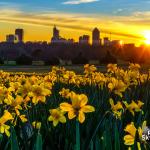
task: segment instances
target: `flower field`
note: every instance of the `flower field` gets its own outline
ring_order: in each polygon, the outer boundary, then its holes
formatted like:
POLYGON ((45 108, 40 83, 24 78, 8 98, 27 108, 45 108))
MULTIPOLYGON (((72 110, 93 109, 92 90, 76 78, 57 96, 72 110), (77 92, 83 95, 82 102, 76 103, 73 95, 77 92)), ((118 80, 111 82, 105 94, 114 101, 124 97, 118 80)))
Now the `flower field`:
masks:
POLYGON ((9 150, 58 150, 127 150, 146 150, 150 149, 150 143, 142 138, 142 134, 145 130, 146 127, 150 125, 150 69, 145 73, 140 73, 140 65, 136 64, 129 64, 129 67, 125 70, 117 66, 117 64, 108 64, 106 73, 99 72, 95 66, 86 64, 84 67, 84 72, 81 74, 77 74, 73 71, 69 71, 62 67, 53 67, 51 72, 47 74, 26 74, 20 73, 12 74, 1 71, 0 76, 0 149, 9 150))

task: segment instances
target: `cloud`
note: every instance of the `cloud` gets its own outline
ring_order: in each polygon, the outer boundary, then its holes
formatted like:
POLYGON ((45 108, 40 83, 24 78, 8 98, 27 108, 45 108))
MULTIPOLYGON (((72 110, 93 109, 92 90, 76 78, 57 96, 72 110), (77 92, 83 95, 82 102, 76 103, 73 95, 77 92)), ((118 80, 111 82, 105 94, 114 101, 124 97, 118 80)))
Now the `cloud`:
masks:
POLYGON ((132 42, 140 40, 144 39, 143 38, 142 31, 146 29, 150 29, 149 22, 150 24, 150 12, 136 12, 134 13, 130 16, 114 16, 87 14, 67 13, 63 12, 53 11, 29 12, 25 12, 20 9, 15 9, 1 8, 0 11, 0 25, 3 21, 3 23, 8 24, 9 29, 12 24, 16 24, 16 26, 25 27, 30 27, 30 31, 26 30, 30 34, 29 39, 32 34, 32 30, 36 27, 38 27, 40 33, 44 36, 42 31, 45 29, 51 32, 53 27, 55 23, 64 35, 69 37, 73 37, 77 40, 79 35, 86 34, 87 34, 91 35, 93 27, 98 27, 102 33, 102 37, 107 36, 112 35, 112 39, 124 39, 128 41, 129 40, 132 42))
POLYGON ((90 3, 100 1, 98 0, 69 0, 65 2, 62 3, 64 4, 77 5, 83 3, 90 3))

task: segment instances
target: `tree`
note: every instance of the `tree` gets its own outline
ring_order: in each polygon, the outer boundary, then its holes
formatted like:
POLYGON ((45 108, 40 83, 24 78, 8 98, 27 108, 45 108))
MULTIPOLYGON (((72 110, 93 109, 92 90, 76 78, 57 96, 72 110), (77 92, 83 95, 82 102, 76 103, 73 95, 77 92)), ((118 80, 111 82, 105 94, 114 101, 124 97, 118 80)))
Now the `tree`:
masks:
POLYGON ((73 59, 72 60, 72 64, 79 64, 77 65, 82 64, 87 64, 88 63, 88 59, 85 58, 81 52, 73 59))
POLYGON ((16 59, 16 64, 19 65, 32 65, 32 58, 31 57, 24 54, 23 54, 17 58, 16 59))
POLYGON ((111 63, 117 63, 117 61, 116 57, 111 54, 110 51, 107 51, 106 55, 101 59, 103 60, 100 60, 100 63, 106 64, 111 63))
POLYGON ((57 57, 53 57, 45 61, 45 65, 59 65, 60 63, 58 58, 57 57))
POLYGON ((42 50, 41 49, 37 49, 32 52, 32 57, 36 59, 37 60, 39 60, 41 55, 42 55, 42 50))

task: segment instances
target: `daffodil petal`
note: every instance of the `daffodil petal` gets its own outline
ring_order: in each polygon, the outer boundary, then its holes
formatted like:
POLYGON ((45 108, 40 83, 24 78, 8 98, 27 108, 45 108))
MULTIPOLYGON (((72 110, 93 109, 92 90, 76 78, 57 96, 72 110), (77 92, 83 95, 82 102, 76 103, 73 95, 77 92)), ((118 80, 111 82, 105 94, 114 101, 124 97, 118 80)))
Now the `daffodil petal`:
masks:
POLYGON ((61 123, 66 123, 66 119, 65 116, 61 116, 59 120, 61 123))
POLYGON ((82 94, 80 96, 80 107, 82 107, 86 105, 88 101, 88 99, 86 95, 82 94))
POLYGON ((72 111, 73 109, 71 104, 67 103, 61 103, 60 105, 60 109, 62 109, 64 111, 72 111))
POLYGON ((85 120, 85 114, 81 111, 79 111, 79 115, 78 118, 80 123, 83 123, 85 120))
POLYGON ((85 113, 94 112, 95 110, 96 109, 92 106, 88 105, 84 106, 81 108, 81 112, 82 111, 85 113))
POLYGON ((56 127, 58 125, 59 121, 58 120, 54 120, 53 122, 53 126, 56 127))
POLYGON ((68 118, 71 119, 75 118, 76 116, 76 115, 73 110, 71 111, 69 111, 68 114, 68 118))
POLYGON ((126 135, 125 137, 124 135, 124 139, 125 143, 123 144, 128 145, 133 145, 134 143, 134 137, 130 135, 126 135))

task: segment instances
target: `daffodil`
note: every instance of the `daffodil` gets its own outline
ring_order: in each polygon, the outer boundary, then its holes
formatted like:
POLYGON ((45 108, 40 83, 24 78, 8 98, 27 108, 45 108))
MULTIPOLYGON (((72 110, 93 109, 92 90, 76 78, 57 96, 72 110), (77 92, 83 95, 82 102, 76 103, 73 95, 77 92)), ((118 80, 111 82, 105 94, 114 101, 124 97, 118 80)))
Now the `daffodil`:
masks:
POLYGON ((13 118, 11 114, 6 110, 5 110, 3 115, 0 119, 0 133, 4 134, 2 133, 4 133, 8 136, 10 136, 10 132, 9 131, 10 127, 7 125, 5 123, 10 120, 13 120, 13 118))
POLYGON ((32 87, 29 81, 27 82, 26 80, 26 83, 18 88, 17 93, 20 94, 24 99, 27 95, 28 97, 28 93, 31 91, 31 87, 32 87))
POLYGON ((115 117, 120 119, 122 114, 122 111, 120 110, 123 110, 123 107, 121 102, 119 100, 115 105, 113 100, 111 97, 109 100, 111 107, 112 112, 113 111, 114 116, 117 116, 115 117))
POLYGON ((117 69, 117 64, 108 64, 107 67, 107 72, 111 72, 114 73, 117 69))
POLYGON ((40 129, 41 127, 41 122, 35 121, 33 123, 32 121, 32 126, 36 129, 40 129))
POLYGON ((129 68, 130 70, 134 70, 138 71, 141 67, 139 64, 130 63, 129 68))
POLYGON ((71 97, 70 96, 70 90, 68 89, 63 88, 59 93, 62 97, 67 98, 71 97))
POLYGON ((23 123, 27 122, 28 120, 26 117, 26 115, 20 115, 19 117, 23 123))
POLYGON ((60 104, 60 107, 63 111, 68 112, 68 117, 69 119, 73 119, 73 118, 77 117, 77 118, 81 124, 82 123, 85 121, 85 114, 83 113, 87 113, 94 112, 95 110, 95 108, 93 106, 87 105, 88 99, 86 95, 82 94, 77 94, 73 92, 72 92, 70 96, 70 97, 72 104, 67 103, 65 102, 60 104))
POLYGON ((75 72, 71 71, 66 71, 63 75, 63 80, 67 83, 71 84, 75 84, 76 82, 76 76, 75 72))
POLYGON ((85 66, 84 64, 84 73, 86 74, 90 74, 96 71, 98 69, 93 65, 86 64, 85 66))
POLYGON ((129 110, 132 114, 134 117, 135 113, 135 112, 139 112, 142 111, 141 107, 145 104, 139 100, 138 99, 138 103, 134 103, 136 102, 132 100, 132 101, 129 105, 126 101, 122 102, 125 104, 127 110, 129 110))
POLYGON ((126 88, 127 90, 127 85, 121 80, 115 79, 117 78, 112 77, 110 80, 109 84, 108 85, 109 90, 112 91, 116 94, 120 96, 121 97, 122 97, 122 93, 125 92, 126 88))
POLYGON ((40 101, 41 102, 45 102, 46 100, 46 96, 50 95, 51 93, 51 91, 39 85, 33 85, 32 88, 31 92, 29 94, 30 97, 32 97, 32 101, 34 105, 35 103, 35 105, 40 101))
POLYGON ((49 116, 48 121, 52 121, 53 122, 53 126, 57 126, 59 122, 64 123, 66 123, 66 117, 64 115, 65 113, 61 110, 58 108, 56 109, 51 109, 50 112, 51 115, 49 116))
POLYGON ((10 131, 9 133, 10 126, 3 124, 1 125, 0 126, 0 133, 4 134, 2 133, 5 133, 9 138, 10 134, 10 131))
POLYGON ((136 131, 137 130, 136 127, 135 128, 133 121, 130 125, 129 123, 124 130, 124 131, 128 133, 128 134, 124 136, 125 145, 133 145, 134 143, 136 131))
POLYGON ((128 134, 124 136, 124 144, 130 146, 134 144, 136 139, 136 132, 138 135, 139 140, 138 138, 137 143, 138 150, 141 150, 140 142, 142 142, 142 134, 146 126, 146 121, 144 121, 142 125, 142 129, 141 127, 138 127, 138 129, 135 127, 134 122, 132 122, 126 126, 124 130, 124 131, 128 134))
POLYGON ((119 100, 115 105, 113 99, 111 97, 109 100, 111 107, 111 108, 113 111, 117 111, 121 109, 123 109, 123 108, 122 104, 119 100))

